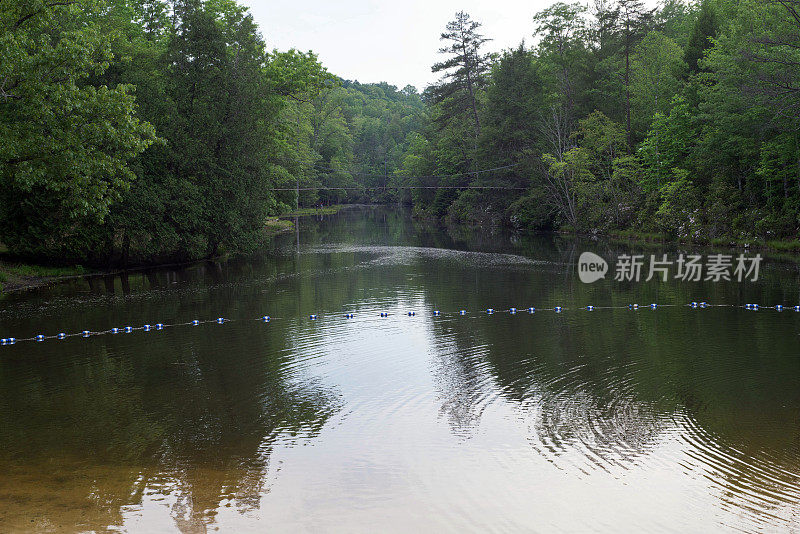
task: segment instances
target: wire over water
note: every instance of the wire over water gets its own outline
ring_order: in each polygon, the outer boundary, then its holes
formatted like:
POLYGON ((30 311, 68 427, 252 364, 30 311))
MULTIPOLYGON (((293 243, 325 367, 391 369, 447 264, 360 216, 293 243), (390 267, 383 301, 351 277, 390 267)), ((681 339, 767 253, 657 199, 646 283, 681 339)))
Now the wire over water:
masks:
MULTIPOLYGON (((354 186, 336 187, 332 186, 308 187, 292 187, 272 188, 268 191, 305 191, 328 190, 384 190, 388 189, 397 190, 430 189, 471 189, 526 190, 528 187, 512 186, 480 186, 472 185, 456 186, 452 185, 416 186, 382 185, 384 186, 354 186)), ((466 177, 513 168, 522 164, 518 163, 480 170, 461 173, 438 175, 417 176, 359 173, 341 169, 335 169, 331 167, 316 166, 315 170, 331 172, 336 171, 360 177, 377 177, 386 179, 397 177, 408 179, 433 179, 466 177)))

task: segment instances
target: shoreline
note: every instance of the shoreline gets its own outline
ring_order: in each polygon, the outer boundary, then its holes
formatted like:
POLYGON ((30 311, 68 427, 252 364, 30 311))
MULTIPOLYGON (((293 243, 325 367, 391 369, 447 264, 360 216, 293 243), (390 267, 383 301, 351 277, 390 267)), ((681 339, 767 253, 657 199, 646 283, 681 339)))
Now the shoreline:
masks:
MULTIPOLYGON (((37 288, 73 279, 98 276, 110 276, 141 271, 151 269, 185 266, 207 261, 224 258, 226 256, 217 256, 177 262, 157 263, 133 266, 125 268, 105 269, 86 268, 80 265, 53 267, 38 264, 0 258, 0 297, 13 293, 37 288)), ((264 233, 265 243, 279 235, 294 230, 294 224, 290 221, 281 219, 282 215, 268 218, 264 225, 264 233)))
POLYGON ((282 219, 307 216, 324 215, 332 215, 347 207, 358 206, 357 204, 333 204, 335 205, 323 206, 322 208, 316 207, 303 208, 287 213, 276 216, 277 218, 282 219))
MULTIPOLYGON (((156 263, 116 269, 97 269, 87 268, 80 265, 56 267, 11 260, 1 258, 7 250, 0 244, 0 296, 36 288, 73 279, 91 276, 107 276, 144 270, 183 266, 224 258, 225 256, 202 258, 180 262, 156 263)), ((559 230, 542 231, 521 229, 516 232, 529 235, 540 234, 576 238, 605 240, 609 242, 655 246, 668 244, 691 245, 732 250, 759 251, 767 252, 782 259, 800 261, 800 239, 769 240, 757 239, 748 240, 734 239, 671 239, 662 234, 621 230, 599 233, 583 233, 559 230)), ((295 226, 290 218, 321 215, 333 215, 344 209, 361 206, 357 204, 351 205, 338 204, 319 208, 304 208, 288 213, 269 217, 264 224, 264 233, 265 243, 279 235, 294 230, 295 226)), ((442 220, 415 215, 413 219, 433 221, 442 224, 442 220)), ((461 224, 465 228, 478 229, 487 227, 479 225, 461 224)), ((497 225, 498 230, 504 226, 497 225)))
POLYGON ((646 244, 652 245, 665 244, 693 245, 712 248, 720 248, 732 250, 762 251, 784 256, 789 256, 796 260, 800 260, 800 242, 797 238, 766 240, 755 238, 746 240, 729 238, 697 239, 671 239, 662 234, 630 231, 614 231, 609 233, 599 234, 569 234, 584 237, 601 237, 611 241, 646 244))

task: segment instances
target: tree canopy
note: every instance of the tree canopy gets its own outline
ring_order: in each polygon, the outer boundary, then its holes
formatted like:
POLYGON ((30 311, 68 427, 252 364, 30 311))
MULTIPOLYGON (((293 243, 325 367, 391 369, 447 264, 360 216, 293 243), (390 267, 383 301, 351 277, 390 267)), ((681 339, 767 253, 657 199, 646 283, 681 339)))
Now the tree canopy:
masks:
POLYGON ((233 0, 83 0, 76 2, 4 0, 0 22, 0 240, 13 254, 43 260, 122 264, 185 260, 253 250, 263 240, 265 219, 303 206, 347 202, 398 202, 410 204, 417 216, 461 223, 594 232, 629 230, 664 233, 683 239, 795 238, 800 230, 800 0, 668 0, 651 10, 639 0, 598 1, 592 5, 558 2, 530 17, 530 43, 490 55, 480 22, 460 10, 441 32, 441 60, 431 67, 440 80, 423 89, 341 79, 327 70, 313 51, 269 50, 250 12, 233 0))

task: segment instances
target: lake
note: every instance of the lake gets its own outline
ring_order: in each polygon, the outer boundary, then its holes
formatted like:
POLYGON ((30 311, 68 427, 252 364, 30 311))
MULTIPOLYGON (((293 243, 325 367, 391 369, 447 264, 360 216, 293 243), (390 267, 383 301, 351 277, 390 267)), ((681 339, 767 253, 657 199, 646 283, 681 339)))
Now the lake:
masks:
POLYGON ((590 285, 579 281, 575 265, 581 252, 592 251, 607 259, 626 254, 709 253, 692 247, 626 245, 597 240, 432 228, 399 209, 361 206, 330 216, 300 218, 298 231, 278 236, 265 250, 249 258, 70 281, 6 296, 0 303, 0 336, 16 338, 161 323, 182 326, 0 346, 0 531, 143 531, 147 532, 264 531, 462 531, 621 532, 798 531, 800 525, 800 312, 715 305, 800 305, 800 271, 794 262, 769 257, 762 263, 758 281, 615 281, 612 274, 590 285), (709 309, 684 306, 691 301, 710 302, 709 309), (629 310, 628 303, 663 305, 629 310), (186 322, 226 318, 192 327, 186 322))

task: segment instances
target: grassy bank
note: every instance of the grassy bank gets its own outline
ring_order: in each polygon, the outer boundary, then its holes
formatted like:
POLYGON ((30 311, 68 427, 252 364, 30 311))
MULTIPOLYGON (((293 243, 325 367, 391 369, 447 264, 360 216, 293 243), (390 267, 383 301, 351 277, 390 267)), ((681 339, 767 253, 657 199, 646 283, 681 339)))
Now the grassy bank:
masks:
MULTIPOLYGON (((54 267, 23 263, 6 259, 0 259, 0 294, 19 289, 40 286, 52 281, 94 273, 107 273, 103 270, 95 271, 79 265, 54 267)), ((265 223, 264 228, 264 237, 268 239, 285 232, 290 231, 295 227, 291 221, 281 219, 277 217, 269 217, 265 223)), ((8 255, 8 248, 0 242, 0 256, 8 255)), ((151 265, 156 268, 159 265, 151 265)))
POLYGON ((292 230, 295 226, 291 221, 278 218, 279 217, 271 217, 267 219, 264 227, 265 231, 264 232, 266 237, 273 237, 279 234, 292 230))
POLYGON ((87 273, 86 269, 80 265, 71 267, 51 267, 12 262, 0 261, 0 292, 26 287, 38 285, 50 280, 55 279, 82 275, 87 273))
POLYGON ((332 205, 330 206, 325 206, 321 208, 317 207, 303 208, 281 215, 281 217, 293 217, 317 215, 331 215, 339 212, 345 205, 332 205))

